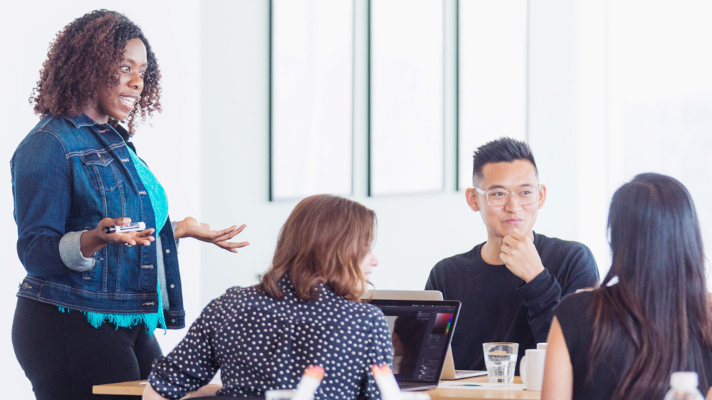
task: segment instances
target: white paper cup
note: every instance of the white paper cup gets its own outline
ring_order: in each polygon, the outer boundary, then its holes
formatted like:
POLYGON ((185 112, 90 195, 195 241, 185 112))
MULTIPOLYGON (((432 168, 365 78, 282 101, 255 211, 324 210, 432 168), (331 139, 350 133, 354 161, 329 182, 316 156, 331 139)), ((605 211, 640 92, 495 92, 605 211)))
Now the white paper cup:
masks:
POLYGON ((520 368, 520 373, 526 390, 537 391, 541 391, 543 381, 546 350, 534 349, 528 349, 521 361, 520 368))

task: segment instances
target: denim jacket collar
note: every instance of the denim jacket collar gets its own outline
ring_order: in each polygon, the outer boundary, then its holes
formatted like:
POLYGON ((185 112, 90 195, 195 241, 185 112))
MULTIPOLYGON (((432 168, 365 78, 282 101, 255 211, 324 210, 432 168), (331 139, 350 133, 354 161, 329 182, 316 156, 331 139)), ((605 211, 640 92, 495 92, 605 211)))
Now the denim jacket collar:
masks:
POLYGON ((78 116, 65 116, 65 118, 73 124, 77 128, 81 128, 86 126, 99 125, 101 124, 94 120, 89 117, 84 113, 83 113, 78 116))
MULTIPOLYGON (((65 118, 77 128, 98 125, 105 125, 107 124, 102 124, 94 120, 89 117, 84 113, 77 116, 65 116, 65 118)), ((126 129, 122 126, 117 124, 117 126, 112 128, 118 133, 134 152, 136 152, 136 149, 134 145, 130 140, 131 136, 126 129)))

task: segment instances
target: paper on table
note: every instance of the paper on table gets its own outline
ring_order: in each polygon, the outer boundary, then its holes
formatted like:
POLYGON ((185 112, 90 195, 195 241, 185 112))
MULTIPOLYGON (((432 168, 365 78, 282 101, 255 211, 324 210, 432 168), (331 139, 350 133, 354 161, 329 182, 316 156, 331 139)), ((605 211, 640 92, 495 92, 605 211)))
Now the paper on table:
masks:
POLYGON ((449 389, 484 390, 508 390, 519 391, 524 390, 524 384, 504 383, 478 382, 468 382, 446 381, 441 381, 438 386, 438 389, 449 389))
POLYGON ((209 383, 210 384, 222 385, 221 378, 221 370, 218 370, 214 377, 213 378, 209 383))

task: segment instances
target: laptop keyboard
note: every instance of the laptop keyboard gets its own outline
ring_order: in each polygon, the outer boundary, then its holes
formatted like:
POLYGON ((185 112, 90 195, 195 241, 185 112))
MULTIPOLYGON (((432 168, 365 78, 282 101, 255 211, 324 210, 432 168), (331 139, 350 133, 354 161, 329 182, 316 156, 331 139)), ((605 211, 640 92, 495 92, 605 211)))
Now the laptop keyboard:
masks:
POLYGON ((437 385, 427 383, 417 382, 398 382, 399 387, 403 391, 415 391, 433 389, 437 387, 437 385))

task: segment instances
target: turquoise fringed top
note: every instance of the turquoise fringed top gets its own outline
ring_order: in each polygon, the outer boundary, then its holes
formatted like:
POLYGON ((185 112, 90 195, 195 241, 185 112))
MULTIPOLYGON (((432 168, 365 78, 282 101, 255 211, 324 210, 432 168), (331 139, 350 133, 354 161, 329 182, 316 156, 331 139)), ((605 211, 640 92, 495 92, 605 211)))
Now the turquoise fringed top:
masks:
MULTIPOLYGON (((117 328, 121 327, 126 328, 132 328, 140 323, 144 323, 148 334, 153 336, 153 331, 159 327, 166 329, 165 319, 163 311, 163 304, 159 279, 157 279, 158 305, 158 313, 130 314, 108 314, 92 312, 83 312, 92 326, 97 328, 107 321, 114 324, 117 328)), ((131 148, 127 146, 133 163, 143 184, 145 187, 153 207, 156 224, 156 231, 154 235, 158 235, 168 218, 168 202, 166 192, 155 176, 142 160, 141 161, 131 148)), ((69 310, 59 306, 60 311, 64 312, 68 312, 69 310)))

